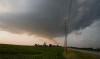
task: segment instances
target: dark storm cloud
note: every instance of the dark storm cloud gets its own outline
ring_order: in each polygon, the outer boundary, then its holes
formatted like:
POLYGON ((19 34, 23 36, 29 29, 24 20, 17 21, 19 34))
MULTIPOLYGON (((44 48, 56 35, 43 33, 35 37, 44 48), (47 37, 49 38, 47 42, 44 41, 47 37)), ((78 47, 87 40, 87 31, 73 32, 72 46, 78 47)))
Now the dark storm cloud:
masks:
POLYGON ((92 48, 100 48, 99 44, 100 46, 100 18, 99 21, 95 21, 94 23, 87 27, 81 30, 77 31, 75 31, 68 36, 69 37, 74 37, 72 38, 68 38, 68 46, 79 47, 92 48), (79 32, 81 32, 81 34, 76 34, 79 32))
MULTIPOLYGON (((21 0, 20 3, 16 5, 16 3, 18 3, 19 1, 14 2, 14 1, 9 2, 10 1, 8 1, 10 5, 12 6, 12 10, 11 12, 7 14, 8 13, 1 14, 0 18, 1 24, 2 22, 1 27, 2 27, 11 32, 19 33, 23 32, 22 33, 26 32, 30 34, 33 34, 45 36, 54 37, 52 36, 63 35, 61 34, 63 30, 62 26, 64 22, 63 20, 64 16, 64 2, 66 1, 57 0, 53 1, 55 0, 32 0, 26 1, 28 0, 24 0, 22 1, 21 0), (22 3, 22 6, 21 4, 22 3)), ((6 2, 5 0, 4 2, 6 2)))
POLYGON ((70 33, 68 37, 69 37, 67 43, 68 41, 68 46, 78 47, 93 48, 100 48, 99 45, 100 45, 99 40, 100 42, 100 30, 99 32, 100 28, 100 7, 99 9, 100 5, 100 0, 79 0, 79 1, 76 5, 72 5, 74 6, 78 9, 75 9, 73 6, 73 10, 74 10, 72 13, 71 29, 71 31, 74 31, 70 33), (79 2, 79 6, 78 4, 79 2))
MULTIPOLYGON (((76 29, 76 30, 81 28, 81 29, 86 27, 92 24, 94 21, 99 20, 100 17, 100 11, 99 10, 100 10, 99 6, 100 7, 100 1, 99 0, 84 0, 84 2, 78 5, 76 8, 78 9, 75 10, 75 8, 73 8, 74 10, 72 14, 72 21, 71 21, 71 26, 72 28, 71 28, 73 30, 73 29, 76 29)), ((82 0, 79 0, 82 1, 82 0)), ((78 3, 77 3, 78 4, 78 3)), ((74 6, 73 7, 74 7, 74 6)))
MULTIPOLYGON (((0 25, 3 29, 11 32, 20 33, 26 33, 38 35, 43 36, 51 37, 55 37, 61 35, 65 35, 63 34, 64 32, 64 17, 66 13, 65 10, 67 11, 68 10, 64 9, 64 4, 65 2, 67 7, 67 0, 19 0, 15 1, 11 0, 6 1, 0 0, 2 2, 0 3, 5 3, 5 2, 11 6, 11 12, 5 13, 1 13, 0 16, 0 25)), ((100 8, 99 9, 100 4, 100 1, 98 0, 83 0, 85 1, 81 0, 73 0, 72 14, 72 18, 70 19, 73 19, 69 21, 71 21, 71 31, 80 29, 81 28, 79 27, 84 28, 90 25, 94 20, 99 18, 100 14, 99 12, 100 8)))
POLYGON ((93 24, 88 27, 84 29, 82 35, 83 39, 84 40, 80 41, 82 47, 87 47, 100 48, 99 45, 100 45, 99 41, 100 43, 100 30, 99 32, 100 28, 100 18, 99 21, 95 21, 93 24))

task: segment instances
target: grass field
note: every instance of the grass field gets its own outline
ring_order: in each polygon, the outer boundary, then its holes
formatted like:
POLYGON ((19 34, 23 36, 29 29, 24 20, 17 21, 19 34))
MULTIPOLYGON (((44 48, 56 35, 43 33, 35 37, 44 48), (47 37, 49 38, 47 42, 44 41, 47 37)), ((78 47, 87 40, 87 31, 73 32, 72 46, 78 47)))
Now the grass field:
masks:
POLYGON ((70 49, 68 49, 67 54, 67 59, 100 59, 100 56, 93 55, 91 54, 83 53, 76 51, 74 51, 70 49))
POLYGON ((22 46, 12 45, 8 45, 0 44, 0 59, 64 59, 63 52, 63 48, 59 47, 40 47, 26 46, 22 46))
MULTIPOLYGON (((11 45, 5 45, 7 44, 3 45, 5 44, 0 44, 0 59, 65 59, 63 54, 64 50, 63 48, 59 47, 40 47, 26 46, 11 45)), ((67 52, 66 59, 100 59, 100 56, 98 56, 90 54, 83 53, 76 51, 74 51, 70 49, 68 49, 67 52)))

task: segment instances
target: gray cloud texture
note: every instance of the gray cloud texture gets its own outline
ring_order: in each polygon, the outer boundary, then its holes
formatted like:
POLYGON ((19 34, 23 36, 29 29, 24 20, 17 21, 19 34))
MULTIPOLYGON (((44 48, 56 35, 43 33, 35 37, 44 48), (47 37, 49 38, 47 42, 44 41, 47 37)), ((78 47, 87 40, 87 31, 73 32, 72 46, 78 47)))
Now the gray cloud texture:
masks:
MULTIPOLYGON (((61 36, 64 35, 64 18, 67 10, 65 9, 64 8, 64 4, 65 2, 67 7, 68 0, 0 0, 1 5, 4 6, 10 7, 11 11, 10 11, 6 13, 0 13, 0 28, 3 28, 1 29, 6 30, 10 32, 19 33, 26 33, 38 35, 40 36, 51 37, 61 36)), ((98 0, 73 0, 72 14, 70 22, 71 24, 71 32, 75 30, 77 30, 81 28, 84 28, 88 26, 94 22, 94 21, 99 19, 100 14, 99 9, 100 11, 99 5, 100 7, 100 1, 98 0)))
POLYGON ((68 40, 68 46, 81 47, 83 47, 92 48, 90 47, 95 48, 100 48, 99 44, 100 46, 100 30, 99 32, 100 28, 100 25, 99 27, 100 23, 100 19, 99 21, 95 21, 94 23, 87 27, 81 30, 77 31, 75 31, 68 36, 69 37, 68 40), (80 35, 76 33, 81 32, 81 34, 80 35), (74 38, 69 38, 72 37, 74 38))

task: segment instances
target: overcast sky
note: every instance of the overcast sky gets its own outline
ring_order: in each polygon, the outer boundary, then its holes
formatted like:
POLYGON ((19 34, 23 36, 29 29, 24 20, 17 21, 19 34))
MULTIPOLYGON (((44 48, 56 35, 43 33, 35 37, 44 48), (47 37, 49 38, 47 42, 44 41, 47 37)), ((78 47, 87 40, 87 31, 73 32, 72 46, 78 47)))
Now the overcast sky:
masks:
MULTIPOLYGON (((33 36, 45 38, 49 40, 54 43, 56 43, 51 40, 53 39, 57 40, 58 38, 58 42, 60 39, 62 43, 62 40, 64 40, 64 20, 65 16, 67 19, 67 13, 68 15, 67 9, 68 11, 67 7, 69 2, 69 0, 0 0, 0 30, 7 34, 9 31, 9 36, 11 33, 11 38, 12 36, 12 35, 16 34, 15 36, 17 35, 22 35, 27 34, 28 37, 33 36)), ((99 32, 100 26, 99 28, 100 23, 99 19, 100 15, 100 11, 99 13, 100 7, 100 1, 98 0, 73 0, 72 10, 71 15, 71 19, 69 23, 72 24, 69 26, 71 26, 68 38, 68 45, 74 46, 89 47, 99 47, 99 40, 100 36, 99 32), (78 41, 78 45, 77 43, 78 41)), ((1 38, 0 40, 2 41, 1 43, 5 42, 2 40, 5 40, 1 38)), ((17 38, 15 41, 19 41, 21 40, 17 38)), ((29 40, 31 39, 24 38, 23 39, 29 40)), ((4 39, 7 40, 7 39, 8 38, 4 39)), ((40 38, 39 41, 41 41, 40 38)), ((13 37, 12 39, 14 40, 13 37)), ((21 36, 17 36, 19 37, 21 36)), ((34 39, 36 39, 35 37, 34 39)))

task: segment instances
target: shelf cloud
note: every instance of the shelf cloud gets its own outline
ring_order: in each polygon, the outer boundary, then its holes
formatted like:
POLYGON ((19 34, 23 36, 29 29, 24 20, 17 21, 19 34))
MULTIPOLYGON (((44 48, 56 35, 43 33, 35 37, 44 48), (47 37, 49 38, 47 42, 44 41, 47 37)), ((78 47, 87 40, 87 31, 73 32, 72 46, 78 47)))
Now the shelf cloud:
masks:
MULTIPOLYGON (((15 0, 17 1, 13 0, 0 0, 0 28, 3 30, 11 32, 20 34, 23 33, 27 33, 31 35, 35 34, 35 35, 51 38, 59 36, 63 36, 64 34, 64 18, 67 13, 66 10, 67 12, 67 6, 68 0, 15 0), (64 5, 66 5, 66 8, 64 8, 64 5), (6 9, 4 12, 3 9, 6 9)), ((71 19, 69 23, 71 24, 70 27, 71 25, 70 33, 76 30, 83 29, 87 27, 93 23, 94 22, 99 20, 100 14, 99 9, 100 11, 99 5, 100 7, 100 1, 98 0, 73 0, 72 10, 71 15, 71 19)))

